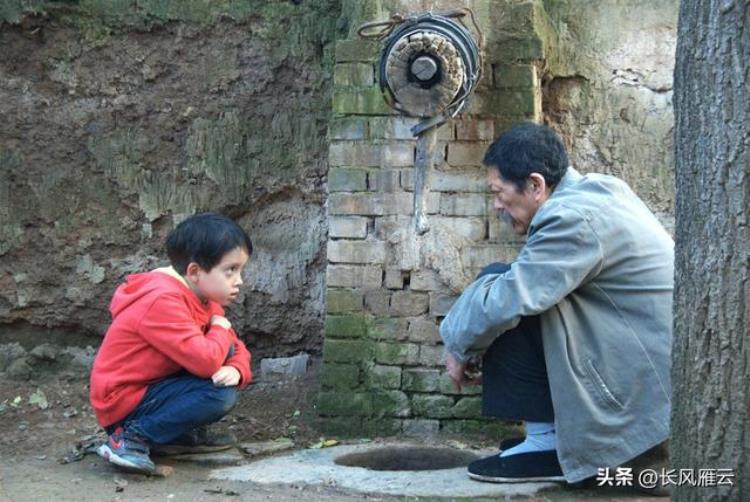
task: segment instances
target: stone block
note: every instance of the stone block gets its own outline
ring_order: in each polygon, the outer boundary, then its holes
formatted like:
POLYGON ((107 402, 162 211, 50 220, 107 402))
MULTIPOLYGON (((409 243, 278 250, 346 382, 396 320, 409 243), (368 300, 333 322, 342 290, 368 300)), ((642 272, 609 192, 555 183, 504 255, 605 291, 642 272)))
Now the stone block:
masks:
POLYGON ((457 296, 431 292, 430 294, 430 316, 445 316, 457 298, 457 296))
POLYGON ((424 366, 442 367, 445 363, 444 348, 442 345, 421 345, 420 350, 419 363, 424 366))
POLYGON ((373 344, 373 358, 378 363, 388 365, 417 365, 419 358, 419 346, 415 344, 405 343, 395 343, 377 342, 373 344))
POLYGON ((403 420, 402 429, 404 435, 421 439, 427 437, 436 435, 439 433, 440 425, 440 420, 418 419, 410 419, 408 420, 403 420))
POLYGON ((353 167, 399 167, 414 166, 414 150, 415 146, 413 142, 391 142, 380 144, 350 141, 338 141, 330 143, 328 155, 329 167, 353 167))
POLYGON ((395 111, 387 105, 378 86, 373 85, 366 87, 338 87, 334 88, 332 100, 332 107, 335 114, 342 115, 396 115, 395 111))
POLYGON ((348 263, 363 264, 384 263, 386 258, 386 243, 382 241, 378 241, 370 240, 366 241, 358 240, 334 240, 327 243, 327 257, 330 263, 348 263))
POLYGON ((325 321, 325 334, 327 338, 361 338, 367 336, 367 326, 364 314, 358 313, 357 314, 339 315, 327 315, 325 321))
POLYGON ((401 171, 397 169, 379 169, 377 170, 370 170, 368 173, 367 184, 368 190, 382 192, 397 192, 401 191, 400 180, 401 171))
POLYGON ((400 269, 396 268, 386 268, 385 281, 385 287, 389 289, 395 289, 399 290, 404 288, 404 274, 400 269))
POLYGON ((441 371, 429 369, 404 369, 402 376, 402 389, 406 391, 417 392, 435 392, 439 390, 440 372, 441 371))
POLYGON ((418 417, 438 418, 446 418, 450 417, 454 404, 454 399, 448 396, 424 394, 417 394, 412 396, 411 402, 413 414, 418 417))
POLYGON ((373 407, 373 400, 371 394, 367 393, 336 391, 321 391, 318 396, 318 411, 323 416, 368 416, 372 415, 373 407))
POLYGON ((477 418, 481 417, 481 397, 461 397, 456 403, 453 408, 451 413, 454 418, 477 418))
POLYGON ((382 281, 383 272, 381 266, 369 265, 332 265, 328 264, 326 279, 328 287, 362 288, 366 290, 380 288, 382 281))
POLYGON ((527 62, 544 59, 544 48, 541 39, 535 36, 526 37, 524 36, 508 37, 501 40, 493 47, 493 57, 496 61, 500 61, 508 63, 513 62, 527 62))
MULTIPOLYGON (((375 219, 374 228, 375 238, 393 243, 401 242, 408 233, 408 229, 412 219, 410 216, 400 215, 391 215, 375 219)), ((411 199, 411 195, 407 195, 407 199, 411 199)))
POLYGON ((493 92, 487 93, 476 93, 474 97, 474 106, 478 109, 474 112, 511 116, 538 117, 541 113, 541 93, 539 89, 530 89, 498 89, 493 92))
POLYGON ((367 190, 367 171, 362 169, 342 168, 330 168, 328 175, 328 186, 329 192, 362 192, 367 190))
POLYGON ((427 312, 429 305, 429 296, 425 293, 406 291, 397 291, 392 294, 390 309, 390 313, 394 316, 416 316, 427 312))
POLYGON ((357 311, 362 311, 364 307, 364 295, 361 291, 349 289, 328 288, 326 294, 326 312, 330 314, 337 313, 357 311))
POLYGON ((364 140, 367 134, 367 123, 366 119, 359 117, 338 117, 331 120, 329 124, 329 139, 334 140, 364 140))
POLYGON ((271 358, 265 358, 260 361, 260 372, 264 379, 276 375, 290 377, 300 377, 306 374, 309 361, 309 354, 303 353, 291 357, 271 358))
POLYGON ((353 39, 337 40, 335 47, 335 58, 336 62, 373 62, 378 59, 381 48, 380 44, 374 40, 353 39))
MULTIPOLYGON (((412 291, 439 291, 444 289, 445 287, 439 277, 439 274, 435 271, 431 269, 421 269, 413 272, 410 276, 410 282, 409 286, 412 291)), ((438 221, 439 217, 436 217, 430 221, 438 221)))
POLYGON ((360 437, 361 435, 363 421, 361 417, 323 417, 319 419, 318 424, 321 432, 328 436, 347 437, 360 437))
POLYGON ((482 217, 451 217, 435 216, 430 219, 430 223, 436 226, 440 226, 446 229, 451 233, 473 241, 483 241, 487 233, 486 219, 482 217))
POLYGON ((489 141, 495 139, 494 130, 494 121, 487 119, 467 118, 465 119, 456 121, 456 139, 459 141, 489 141))
POLYGON ((431 178, 431 189, 436 191, 445 192, 466 192, 487 193, 486 168, 484 168, 467 171, 453 171, 449 172, 435 171, 431 178))
POLYGON ((517 253, 516 248, 505 244, 499 245, 483 245, 471 246, 464 249, 464 264, 470 268, 482 268, 492 263, 501 262, 506 263, 510 263, 517 253))
POLYGON ((395 215, 401 214, 406 215, 411 214, 413 204, 411 194, 405 193, 389 193, 373 192, 369 193, 334 193, 329 196, 329 215, 367 215, 372 216, 395 215))
POLYGON ((381 289, 376 289, 366 293, 364 298, 366 310, 370 313, 376 315, 387 315, 389 311, 391 294, 389 291, 381 289))
POLYGON ((486 142, 458 142, 453 142, 448 145, 447 163, 452 166, 481 166, 486 151, 489 144, 486 142))
POLYGON ((360 371, 358 366, 354 364, 335 364, 327 362, 321 367, 320 380, 321 384, 324 389, 351 389, 357 387, 359 384, 360 371))
POLYGON ((366 371, 365 383, 368 388, 395 389, 399 389, 401 386, 402 371, 400 367, 396 366, 377 365, 373 365, 366 371))
POLYGON ((360 435, 379 437, 398 435, 402 429, 402 420, 394 418, 365 418, 363 420, 360 435))
POLYGON ((367 87, 375 84, 374 75, 374 64, 369 62, 365 63, 359 62, 342 62, 334 65, 334 86, 339 87, 345 87, 349 86, 360 87, 367 87))
POLYGON ((456 216, 484 216, 487 214, 488 198, 486 194, 443 194, 441 198, 440 211, 441 215, 456 216))
POLYGON ((441 376, 439 386, 439 392, 442 394, 469 395, 481 395, 482 389, 481 385, 467 385, 462 387, 460 391, 456 391, 453 381, 447 373, 443 373, 441 376))
POLYGON ((536 66, 532 64, 499 64, 494 66, 494 77, 495 87, 501 89, 520 89, 537 87, 540 85, 536 66))
POLYGON ((435 322, 432 319, 418 318, 410 321, 408 328, 408 339, 410 341, 422 344, 434 345, 440 342, 439 328, 435 322))
POLYGON ((370 139, 390 139, 413 140, 417 138, 410 131, 412 127, 419 123, 419 119, 399 116, 397 117, 374 117, 369 120, 370 139))
POLYGON ((406 340, 408 336, 408 321, 404 319, 385 316, 375 316, 370 320, 369 329, 369 337, 376 340, 386 340, 399 341, 406 340))
POLYGON ((441 421, 442 432, 449 434, 462 434, 490 438, 494 441, 501 437, 509 437, 512 435, 524 435, 514 424, 498 420, 458 419, 441 421), (508 434, 514 432, 516 434, 508 434))
POLYGON ((408 417, 411 412, 410 401, 407 395, 401 391, 393 390, 384 390, 374 389, 372 393, 372 415, 376 417, 408 417))
POLYGON ((329 237, 334 238, 363 239, 367 237, 368 218, 355 216, 330 216, 328 220, 329 228, 329 237))
POLYGON ((346 340, 330 339, 326 338, 324 342, 323 349, 323 358, 326 364, 333 362, 348 363, 358 363, 364 360, 368 360, 370 352, 371 346, 369 342, 357 340, 346 340))

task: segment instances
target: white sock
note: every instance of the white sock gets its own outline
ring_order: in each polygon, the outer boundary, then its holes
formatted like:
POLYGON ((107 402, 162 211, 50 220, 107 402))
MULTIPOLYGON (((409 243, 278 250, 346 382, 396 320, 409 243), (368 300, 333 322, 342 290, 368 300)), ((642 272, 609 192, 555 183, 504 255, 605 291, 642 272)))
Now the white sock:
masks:
POLYGON ((521 443, 512 448, 502 451, 499 457, 504 457, 516 454, 531 452, 556 450, 556 437, 554 423, 534 422, 525 422, 527 434, 525 440, 521 443))

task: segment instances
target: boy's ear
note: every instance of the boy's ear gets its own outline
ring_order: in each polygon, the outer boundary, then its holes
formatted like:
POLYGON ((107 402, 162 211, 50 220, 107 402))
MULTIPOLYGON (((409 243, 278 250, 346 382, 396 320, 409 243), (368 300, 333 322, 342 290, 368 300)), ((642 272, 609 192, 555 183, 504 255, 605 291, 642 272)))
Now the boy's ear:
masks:
POLYGON ((197 280, 199 276, 199 272, 203 269, 195 262, 190 262, 187 267, 185 276, 192 281, 197 280))

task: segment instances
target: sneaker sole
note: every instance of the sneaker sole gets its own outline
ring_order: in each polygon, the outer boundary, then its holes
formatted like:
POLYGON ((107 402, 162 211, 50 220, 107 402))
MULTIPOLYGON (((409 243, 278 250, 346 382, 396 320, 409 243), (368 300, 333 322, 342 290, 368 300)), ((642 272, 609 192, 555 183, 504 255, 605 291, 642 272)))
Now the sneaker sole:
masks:
POLYGON ((484 476, 471 473, 467 475, 472 479, 485 482, 500 483, 513 483, 536 482, 564 482, 565 480, 564 476, 546 476, 534 477, 516 478, 498 477, 484 476))
POLYGON ((151 468, 137 465, 121 457, 111 450, 106 443, 97 448, 97 454, 111 463, 117 466, 132 472, 147 474, 152 474, 156 471, 155 466, 151 468))

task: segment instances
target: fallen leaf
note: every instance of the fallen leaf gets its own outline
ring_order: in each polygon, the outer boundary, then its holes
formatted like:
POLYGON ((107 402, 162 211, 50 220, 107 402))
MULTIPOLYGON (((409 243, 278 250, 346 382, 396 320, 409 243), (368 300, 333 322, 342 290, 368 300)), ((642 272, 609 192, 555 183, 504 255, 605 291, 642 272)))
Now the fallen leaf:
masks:
POLYGON ((35 392, 30 395, 28 403, 31 405, 37 405, 41 409, 47 409, 49 406, 46 395, 44 393, 41 389, 37 389, 35 392))
POLYGON ((21 396, 16 396, 10 404, 12 407, 16 408, 20 405, 22 400, 21 396))

